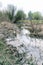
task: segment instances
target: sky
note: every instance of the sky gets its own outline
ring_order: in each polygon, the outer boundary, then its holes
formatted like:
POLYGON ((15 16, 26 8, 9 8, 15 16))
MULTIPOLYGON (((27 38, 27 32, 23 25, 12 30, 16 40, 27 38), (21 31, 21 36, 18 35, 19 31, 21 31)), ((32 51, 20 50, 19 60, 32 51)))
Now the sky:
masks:
POLYGON ((18 10, 23 10, 26 14, 30 11, 34 12, 37 11, 41 12, 43 15, 43 0, 0 0, 0 9, 4 8, 5 9, 6 8, 8 4, 12 4, 12 5, 16 6, 17 10, 20 9, 18 10))

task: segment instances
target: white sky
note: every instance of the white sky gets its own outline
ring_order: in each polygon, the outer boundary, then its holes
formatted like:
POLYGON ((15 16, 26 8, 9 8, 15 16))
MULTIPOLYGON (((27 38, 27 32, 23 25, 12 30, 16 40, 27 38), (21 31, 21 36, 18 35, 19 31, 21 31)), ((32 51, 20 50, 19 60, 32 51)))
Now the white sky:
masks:
MULTIPOLYGON (((12 4, 18 8, 16 9, 20 9, 24 10, 25 13, 28 13, 31 9, 32 12, 36 11, 40 11, 43 15, 43 0, 0 0, 1 3, 2 1, 2 7, 1 6, 0 8, 3 8, 1 7, 5 8, 8 4, 12 4)), ((0 3, 0 5, 1 5, 1 4, 0 3)))

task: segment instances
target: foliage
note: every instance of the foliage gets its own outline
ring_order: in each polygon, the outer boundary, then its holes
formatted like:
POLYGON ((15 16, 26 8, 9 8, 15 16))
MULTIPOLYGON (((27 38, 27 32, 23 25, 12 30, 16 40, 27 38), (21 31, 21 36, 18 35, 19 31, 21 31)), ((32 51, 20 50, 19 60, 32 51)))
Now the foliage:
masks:
POLYGON ((1 11, 0 12, 0 22, 5 21, 9 21, 8 17, 7 16, 6 9, 5 11, 3 10, 1 11))
POLYGON ((10 21, 13 21, 14 20, 15 12, 16 8, 12 5, 8 5, 7 9, 6 14, 10 21))
POLYGON ((18 10, 15 17, 15 21, 22 20, 24 20, 26 18, 26 14, 21 10, 18 10))
POLYGON ((43 18, 43 17, 40 12, 33 12, 33 13, 30 11, 29 10, 28 16, 29 20, 42 20, 43 18))
POLYGON ((2 12, 0 10, 0 18, 2 16, 2 12))
POLYGON ((33 15, 33 19, 38 20, 40 20, 42 17, 40 12, 34 12, 33 15))

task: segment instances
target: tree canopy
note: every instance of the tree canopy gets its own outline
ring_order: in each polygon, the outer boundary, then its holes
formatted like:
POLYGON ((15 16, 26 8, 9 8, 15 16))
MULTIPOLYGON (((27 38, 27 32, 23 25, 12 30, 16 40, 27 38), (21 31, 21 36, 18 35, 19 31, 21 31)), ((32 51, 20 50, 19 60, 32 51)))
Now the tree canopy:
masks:
POLYGON ((34 12, 33 15, 33 19, 38 20, 42 19, 40 18, 42 17, 40 12, 34 12))
POLYGON ((20 20, 24 20, 26 17, 26 13, 25 15, 24 11, 20 10, 18 10, 15 17, 16 21, 20 20))
POLYGON ((15 11, 16 9, 13 5, 9 5, 8 4, 6 13, 10 21, 13 21, 15 15, 15 11))
POLYGON ((30 10, 28 14, 28 19, 31 20, 42 20, 43 17, 42 16, 40 12, 33 12, 33 14, 30 10))

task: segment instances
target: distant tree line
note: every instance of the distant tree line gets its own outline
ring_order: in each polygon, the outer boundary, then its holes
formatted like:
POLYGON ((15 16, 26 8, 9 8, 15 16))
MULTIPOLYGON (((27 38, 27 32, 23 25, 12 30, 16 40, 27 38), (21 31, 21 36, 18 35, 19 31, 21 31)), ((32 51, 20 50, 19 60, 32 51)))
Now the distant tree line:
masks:
POLYGON ((6 10, 2 11, 0 11, 0 19, 7 20, 11 21, 15 23, 20 20, 26 20, 24 19, 28 20, 26 19, 31 20, 43 20, 43 17, 40 12, 33 12, 33 13, 30 11, 29 10, 28 17, 26 15, 23 10, 20 10, 16 11, 16 7, 12 5, 8 5, 6 10))
POLYGON ((28 14, 28 19, 37 20, 42 20, 43 18, 43 17, 40 12, 37 12, 39 11, 32 13, 30 10, 28 14))

